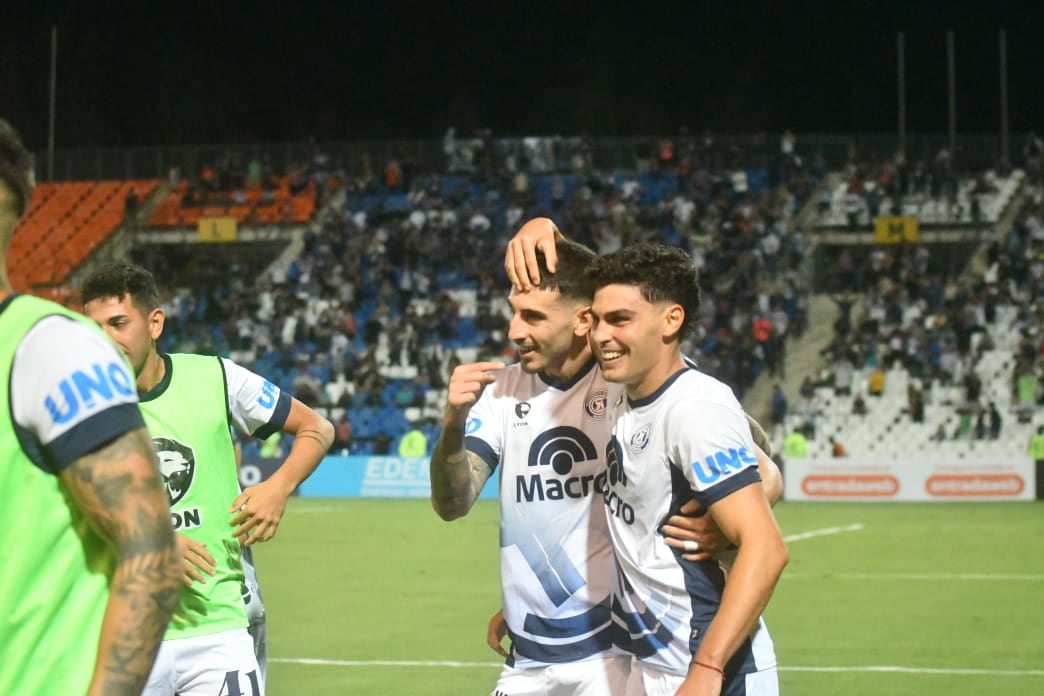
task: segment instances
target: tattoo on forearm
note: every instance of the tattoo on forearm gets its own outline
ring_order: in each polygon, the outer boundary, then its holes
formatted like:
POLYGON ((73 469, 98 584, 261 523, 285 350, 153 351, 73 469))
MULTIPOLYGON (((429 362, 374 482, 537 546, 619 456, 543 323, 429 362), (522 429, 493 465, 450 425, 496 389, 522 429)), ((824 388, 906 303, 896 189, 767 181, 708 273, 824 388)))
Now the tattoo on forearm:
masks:
POLYGON ((765 431, 758 421, 748 414, 745 414, 748 422, 753 440, 756 445, 764 451, 770 458, 772 454, 772 446, 765 431))
POLYGON ((473 504, 490 474, 490 468, 480 457, 463 449, 463 439, 457 433, 449 434, 445 430, 432 455, 430 466, 431 492, 432 501, 437 511, 443 514, 461 515, 467 512, 473 504))
POLYGON ((140 694, 170 616, 180 597, 181 583, 166 494, 157 468, 150 438, 144 429, 123 435, 99 450, 76 461, 63 477, 87 518, 117 550, 119 560, 110 588, 110 597, 98 657, 98 666, 101 671, 101 694, 140 694))

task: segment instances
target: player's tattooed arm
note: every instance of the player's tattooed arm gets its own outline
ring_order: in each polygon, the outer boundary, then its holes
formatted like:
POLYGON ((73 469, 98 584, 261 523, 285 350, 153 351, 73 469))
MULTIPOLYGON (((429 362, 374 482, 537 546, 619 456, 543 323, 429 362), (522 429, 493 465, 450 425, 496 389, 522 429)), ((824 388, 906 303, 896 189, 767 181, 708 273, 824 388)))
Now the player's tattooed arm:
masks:
POLYGON ((489 466, 481 457, 465 449, 462 431, 445 429, 433 451, 429 467, 431 484, 431 497, 433 508, 442 519, 449 521, 467 515, 492 472, 489 466))
POLYGON ((135 696, 141 693, 170 618, 180 596, 181 581, 168 504, 148 432, 142 428, 124 434, 93 452, 75 461, 61 473, 60 477, 70 496, 90 523, 116 550, 118 559, 103 620, 95 670, 87 696, 135 696))
POLYGON ((745 413, 753 440, 758 449, 755 453, 758 461, 758 468, 766 498, 773 508, 782 497, 783 491, 783 484, 782 475, 777 465, 771 458, 772 446, 765 431, 758 421, 751 416, 745 413))
POLYGON ((748 414, 745 413, 754 443, 767 455, 770 457, 772 456, 772 445, 765 431, 758 421, 748 414))
POLYGON ((433 451, 429 465, 432 505, 438 515, 448 521, 467 515, 493 470, 483 459, 465 448, 465 430, 470 411, 488 385, 494 382, 496 373, 504 367, 503 363, 490 361, 458 365, 454 370, 449 381, 440 437, 433 451))

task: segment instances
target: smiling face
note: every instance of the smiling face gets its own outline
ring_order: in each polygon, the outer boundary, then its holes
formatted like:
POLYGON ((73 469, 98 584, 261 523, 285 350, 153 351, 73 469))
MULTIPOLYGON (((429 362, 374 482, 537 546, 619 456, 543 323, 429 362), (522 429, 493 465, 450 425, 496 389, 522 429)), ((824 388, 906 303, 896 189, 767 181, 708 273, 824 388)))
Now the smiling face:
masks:
POLYGON ((585 304, 564 297, 556 290, 535 289, 524 292, 513 292, 508 300, 512 308, 512 316, 509 328, 509 337, 518 349, 521 368, 530 373, 543 371, 553 377, 568 377, 562 372, 569 360, 586 351, 586 336, 589 326, 589 314, 585 304))
POLYGON ((132 297, 128 294, 121 299, 114 296, 100 297, 84 304, 84 313, 99 325, 112 341, 116 343, 129 361, 136 377, 140 375, 150 354, 155 351, 156 341, 162 332, 164 320, 164 312, 158 308, 147 313, 132 301, 132 297))
POLYGON ((678 333, 684 319, 684 310, 677 303, 651 303, 643 295, 639 286, 626 284, 611 284, 597 289, 591 310, 593 324, 590 334, 592 349, 607 380, 625 384, 630 398, 643 398, 653 392, 674 372, 683 366, 678 346, 678 333))

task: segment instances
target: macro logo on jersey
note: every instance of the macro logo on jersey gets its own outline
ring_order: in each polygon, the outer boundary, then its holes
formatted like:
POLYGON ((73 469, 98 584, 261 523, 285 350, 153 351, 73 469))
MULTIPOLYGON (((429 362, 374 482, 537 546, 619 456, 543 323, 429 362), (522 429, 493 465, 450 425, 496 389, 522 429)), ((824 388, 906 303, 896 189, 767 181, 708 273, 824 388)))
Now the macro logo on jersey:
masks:
POLYGON ((545 431, 534 440, 529 451, 528 466, 545 470, 549 468, 555 475, 542 471, 527 475, 523 474, 516 477, 516 501, 520 503, 568 498, 581 498, 589 496, 592 491, 601 492, 605 487, 605 473, 571 476, 575 464, 597 460, 598 454, 597 449, 589 437, 577 428, 566 426, 559 426, 545 431))
POLYGON ((470 435, 474 433, 480 429, 482 425, 482 421, 478 418, 472 417, 467 420, 465 427, 465 435, 470 435))
POLYGON ((626 477, 622 464, 622 455, 618 441, 614 435, 606 446, 606 459, 609 484, 627 486, 627 481, 626 477))
POLYGON ((731 470, 739 471, 752 464, 757 465, 757 458, 744 447, 738 449, 731 448, 717 452, 704 458, 702 462, 697 459, 692 465, 697 478, 703 483, 709 485, 730 474, 731 470))
POLYGON ((515 414, 519 419, 523 419, 527 416, 531 409, 531 405, 527 402, 518 402, 515 406, 515 414))
POLYGON ((651 431, 651 425, 647 424, 634 433, 629 440, 629 447, 636 453, 641 453, 649 443, 651 431))
POLYGON ((602 490, 604 501, 609 515, 622 519, 626 524, 634 524, 635 516, 633 507, 623 500, 613 487, 618 486, 627 487, 627 478, 622 464, 623 460, 619 442, 614 435, 606 447, 606 457, 608 485, 602 490))
MULTIPOLYGON (((164 480, 170 504, 173 507, 183 499, 191 487, 195 472, 195 456, 191 447, 172 438, 153 437, 153 445, 159 461, 159 468, 164 480)), ((197 527, 201 525, 201 515, 198 507, 189 509, 171 512, 172 522, 175 529, 197 527)))
POLYGON ((62 425, 73 420, 83 411, 97 411, 114 402, 123 402, 135 393, 135 389, 124 366, 116 362, 105 364, 96 363, 86 370, 76 370, 58 383, 59 395, 51 394, 45 397, 44 406, 55 424, 62 425))
POLYGON ((591 418, 595 420, 601 420, 605 418, 608 410, 608 394, 606 390, 597 390, 587 395, 584 404, 585 413, 591 418))

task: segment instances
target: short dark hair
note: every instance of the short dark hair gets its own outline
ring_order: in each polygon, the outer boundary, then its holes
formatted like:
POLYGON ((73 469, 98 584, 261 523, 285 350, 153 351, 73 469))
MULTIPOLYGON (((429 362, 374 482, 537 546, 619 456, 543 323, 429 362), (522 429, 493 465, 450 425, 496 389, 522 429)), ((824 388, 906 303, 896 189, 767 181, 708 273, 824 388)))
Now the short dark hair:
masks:
POLYGON ((700 291, 694 266, 689 256, 679 248, 661 244, 641 243, 627 246, 607 255, 599 257, 589 265, 586 273, 594 291, 605 286, 616 284, 633 285, 639 287, 642 297, 650 303, 675 303, 682 306, 685 316, 678 336, 683 339, 695 323, 700 301, 700 291))
POLYGON ((13 195, 15 204, 14 211, 17 218, 21 218, 28 207, 33 188, 33 156, 26 150, 18 133, 6 120, 0 119, 0 181, 13 195))
POLYGON ((541 277, 538 288, 542 290, 557 290, 562 297, 590 302, 594 289, 586 274, 586 269, 596 257, 596 253, 584 245, 568 240, 556 240, 557 261, 555 273, 547 271, 545 254, 540 250, 536 251, 541 277))
POLYGON ((124 261, 116 261, 105 264, 94 271, 84 280, 81 290, 81 297, 84 304, 100 298, 115 297, 120 301, 129 295, 136 306, 148 312, 159 307, 159 295, 154 276, 142 266, 124 261))

